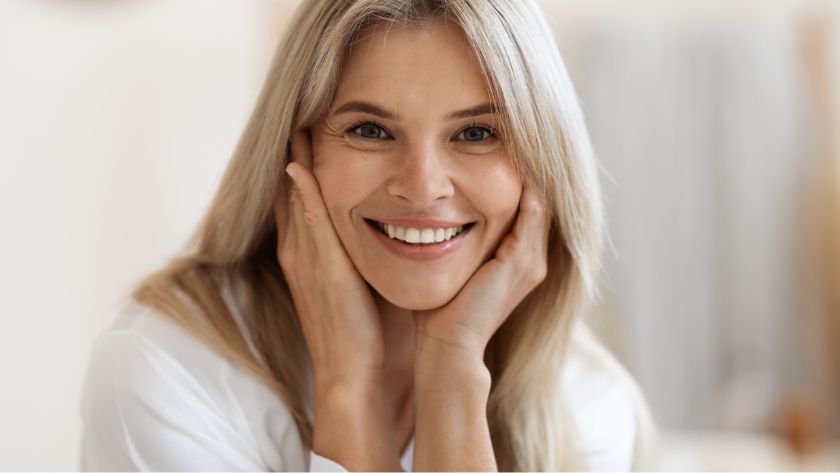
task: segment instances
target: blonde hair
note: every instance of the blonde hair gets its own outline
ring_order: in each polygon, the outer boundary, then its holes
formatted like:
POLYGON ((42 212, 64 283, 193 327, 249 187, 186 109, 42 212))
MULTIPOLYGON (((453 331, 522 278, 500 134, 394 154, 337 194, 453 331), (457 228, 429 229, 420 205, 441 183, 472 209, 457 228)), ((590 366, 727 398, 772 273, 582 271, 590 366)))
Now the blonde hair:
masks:
POLYGON ((303 445, 312 448, 312 426, 305 412, 308 355, 294 305, 276 257, 276 236, 271 203, 285 192, 284 168, 289 157, 287 144, 293 130, 311 125, 326 113, 333 97, 345 51, 365 28, 380 22, 418 25, 432 18, 445 18, 461 26, 483 70, 486 83, 504 124, 501 131, 518 171, 543 195, 552 215, 547 278, 527 296, 492 337, 484 357, 493 379, 487 410, 494 450, 500 471, 586 469, 585 458, 561 389, 562 370, 571 331, 582 311, 594 300, 603 244, 603 222, 596 164, 578 101, 547 22, 535 2, 519 0, 306 0, 299 7, 276 51, 270 72, 211 206, 184 254, 144 280, 132 294, 135 299, 162 312, 258 375, 286 403, 296 421, 303 445), (221 295, 222 287, 229 278, 238 278, 246 289, 244 313, 260 358, 255 358, 221 295))

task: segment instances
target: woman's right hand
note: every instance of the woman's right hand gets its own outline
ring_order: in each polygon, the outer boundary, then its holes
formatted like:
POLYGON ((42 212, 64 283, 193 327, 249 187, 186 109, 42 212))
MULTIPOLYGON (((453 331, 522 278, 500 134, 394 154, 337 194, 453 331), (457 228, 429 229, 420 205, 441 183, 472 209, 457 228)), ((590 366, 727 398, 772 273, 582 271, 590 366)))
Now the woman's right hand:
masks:
POLYGON ((382 366, 384 361, 384 340, 378 309, 369 288, 347 255, 337 235, 323 200, 318 183, 312 172, 312 159, 310 138, 307 130, 296 130, 291 138, 291 162, 286 171, 295 181, 275 201, 274 207, 277 230, 277 257, 290 290, 312 361, 313 377, 313 407, 315 419, 313 431, 313 452, 338 463, 349 471, 401 471, 390 418, 383 408, 382 366))
POLYGON ((384 355, 384 343, 381 322, 376 304, 366 283, 349 258, 334 228, 326 207, 317 181, 312 172, 312 156, 309 132, 305 128, 293 132, 291 143, 291 159, 286 171, 292 178, 287 195, 280 195, 274 205, 278 237, 277 256, 293 298, 313 364, 313 381, 316 394, 325 394, 337 390, 344 391, 362 384, 380 382, 384 355))

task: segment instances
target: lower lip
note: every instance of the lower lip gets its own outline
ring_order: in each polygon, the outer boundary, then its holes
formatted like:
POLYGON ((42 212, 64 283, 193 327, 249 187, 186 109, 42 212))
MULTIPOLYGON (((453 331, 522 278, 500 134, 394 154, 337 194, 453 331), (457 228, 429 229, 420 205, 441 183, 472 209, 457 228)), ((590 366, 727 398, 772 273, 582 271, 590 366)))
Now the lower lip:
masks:
POLYGON ((413 244, 405 243, 397 239, 392 239, 365 221, 365 224, 374 234, 377 239, 390 251, 404 258, 416 261, 427 261, 440 258, 455 251, 462 246, 462 242, 471 231, 474 226, 474 224, 454 237, 439 243, 429 244, 413 244))

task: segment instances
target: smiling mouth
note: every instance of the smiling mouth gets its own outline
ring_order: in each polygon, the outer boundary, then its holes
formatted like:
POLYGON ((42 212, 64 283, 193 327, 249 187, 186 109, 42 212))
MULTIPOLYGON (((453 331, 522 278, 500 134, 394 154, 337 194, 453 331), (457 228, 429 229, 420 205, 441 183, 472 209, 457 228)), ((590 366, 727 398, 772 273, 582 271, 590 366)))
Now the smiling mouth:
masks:
POLYGON ((376 221, 369 219, 364 219, 366 223, 389 238, 397 240, 410 245, 431 245, 444 242, 450 240, 460 234, 467 232, 476 223, 473 222, 455 227, 441 228, 420 228, 399 226, 376 221))

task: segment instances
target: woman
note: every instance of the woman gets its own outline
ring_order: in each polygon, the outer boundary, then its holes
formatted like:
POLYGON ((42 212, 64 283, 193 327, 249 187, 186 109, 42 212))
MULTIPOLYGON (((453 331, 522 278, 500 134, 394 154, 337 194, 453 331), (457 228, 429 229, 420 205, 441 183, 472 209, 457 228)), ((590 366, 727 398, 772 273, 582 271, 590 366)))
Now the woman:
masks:
POLYGON ((369 470, 495 470, 626 469, 648 467, 652 429, 645 405, 632 378, 588 333, 577 319, 594 297, 602 243, 602 221, 595 163, 579 106, 545 19, 534 3, 510 0, 314 0, 302 2, 277 52, 269 76, 215 199, 186 254, 146 280, 133 292, 135 303, 96 341, 81 406, 85 422, 82 469, 369 470))

